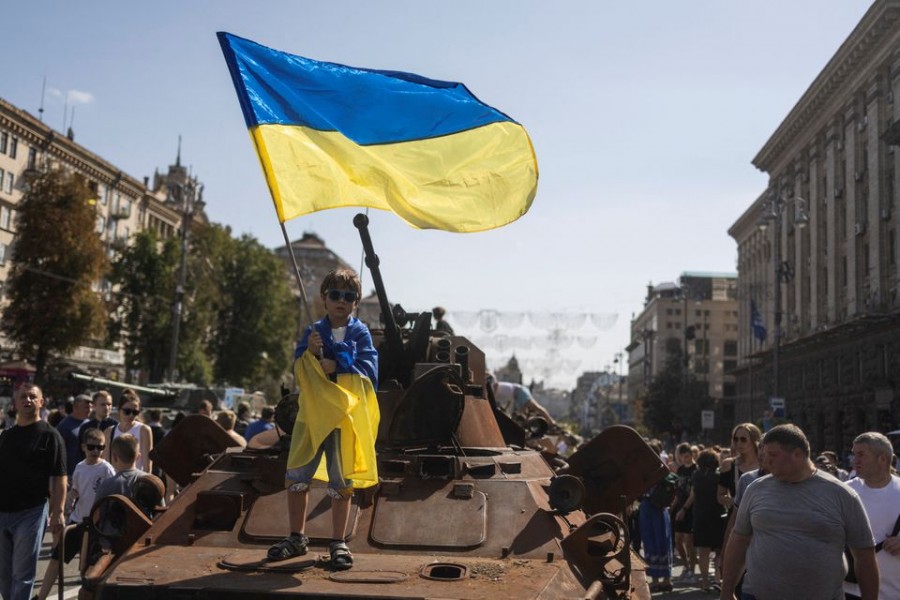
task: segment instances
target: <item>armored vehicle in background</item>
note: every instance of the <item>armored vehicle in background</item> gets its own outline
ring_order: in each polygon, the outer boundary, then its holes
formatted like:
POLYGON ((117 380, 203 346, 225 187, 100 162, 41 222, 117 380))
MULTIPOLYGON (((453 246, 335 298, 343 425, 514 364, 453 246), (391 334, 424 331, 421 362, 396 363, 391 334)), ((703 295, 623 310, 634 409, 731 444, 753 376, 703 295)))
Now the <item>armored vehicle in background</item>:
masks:
MULTIPOLYGON (((326 552, 331 533, 330 501, 324 487, 312 487, 306 533, 311 539, 309 555, 275 563, 265 559, 268 547, 288 533, 287 501, 284 480, 288 444, 261 450, 229 448, 228 436, 210 419, 188 416, 154 452, 155 460, 185 489, 151 521, 122 502, 127 517, 104 547, 112 549, 86 561, 81 600, 239 598, 243 600, 285 597, 334 598, 543 598, 650 598, 641 563, 632 552, 622 511, 668 471, 637 433, 626 427, 611 427, 570 456, 566 474, 556 474, 538 451, 525 446, 525 431, 498 410, 485 386, 485 355, 466 338, 431 332, 429 313, 410 314, 389 305, 363 215, 356 219, 385 320, 385 329, 372 331, 380 354, 380 388, 377 394, 381 415, 377 442, 379 485, 356 493, 346 534, 355 557, 351 571, 329 570, 326 552)), ((281 429, 291 431, 292 397, 277 410, 281 429)))

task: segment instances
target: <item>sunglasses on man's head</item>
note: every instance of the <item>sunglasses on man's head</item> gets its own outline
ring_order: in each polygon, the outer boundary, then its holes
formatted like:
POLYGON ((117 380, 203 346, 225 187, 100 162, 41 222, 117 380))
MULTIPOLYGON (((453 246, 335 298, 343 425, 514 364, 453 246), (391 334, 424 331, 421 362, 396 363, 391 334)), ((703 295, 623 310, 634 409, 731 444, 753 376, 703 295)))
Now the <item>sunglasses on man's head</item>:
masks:
POLYGON ((86 444, 86 448, 90 451, 102 451, 105 449, 105 445, 99 444, 101 445, 93 444, 86 444))
POLYGON ((140 414, 142 410, 138 409, 127 408, 123 408, 121 409, 120 409, 123 414, 129 416, 136 416, 140 414))
POLYGON ((349 290, 329 289, 325 293, 326 297, 332 301, 338 301, 342 299, 348 303, 353 303, 358 299, 358 295, 356 291, 349 290))

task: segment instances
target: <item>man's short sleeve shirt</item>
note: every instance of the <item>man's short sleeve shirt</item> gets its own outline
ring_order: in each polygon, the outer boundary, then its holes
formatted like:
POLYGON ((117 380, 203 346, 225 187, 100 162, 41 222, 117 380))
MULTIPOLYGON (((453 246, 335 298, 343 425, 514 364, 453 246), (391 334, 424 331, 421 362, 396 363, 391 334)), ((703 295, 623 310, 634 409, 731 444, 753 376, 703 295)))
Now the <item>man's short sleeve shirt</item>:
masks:
POLYGON ((837 479, 817 470, 811 477, 796 483, 782 482, 770 475, 764 476, 748 487, 737 513, 734 530, 737 534, 752 536, 747 555, 747 572, 743 589, 759 598, 820 598, 824 600, 843 598, 842 584, 844 573, 843 550, 845 545, 857 548, 873 547, 874 541, 868 520, 858 494, 837 479))
POLYGON ((49 498, 49 483, 50 477, 66 476, 66 457, 63 439, 55 429, 43 420, 30 425, 14 427, 0 435, 0 468, 2 475, 0 482, 0 512, 15 512, 39 506, 49 498))

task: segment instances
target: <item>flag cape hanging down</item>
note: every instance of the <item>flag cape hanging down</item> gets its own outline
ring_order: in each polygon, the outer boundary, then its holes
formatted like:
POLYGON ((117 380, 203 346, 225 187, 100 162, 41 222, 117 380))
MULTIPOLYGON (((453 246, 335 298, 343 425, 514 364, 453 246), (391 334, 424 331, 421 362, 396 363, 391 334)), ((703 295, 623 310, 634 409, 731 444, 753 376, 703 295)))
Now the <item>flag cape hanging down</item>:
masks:
MULTIPOLYGON (((342 469, 345 478, 353 480, 353 488, 370 487, 378 483, 377 464, 374 450, 380 417, 375 391, 369 379, 355 374, 339 374, 337 383, 330 381, 325 375, 316 359, 308 352, 304 352, 295 362, 295 378, 299 391, 299 411, 292 432, 287 468, 292 469, 308 464, 313 458, 327 435, 336 428, 340 430, 342 469)), ((314 476, 317 480, 328 481, 325 458, 323 457, 314 476)))
POLYGON ((403 72, 372 70, 316 61, 278 51, 221 31, 218 36, 234 83, 247 126, 257 150, 280 222, 321 210, 340 207, 367 207, 392 211, 414 227, 469 233, 502 226, 522 216, 529 209, 537 189, 538 167, 532 144, 524 128, 505 114, 479 101, 463 84, 433 80, 403 72))
POLYGON ((761 316, 754 301, 751 299, 751 328, 754 336, 763 343, 766 339, 767 335, 767 330, 764 324, 761 316))

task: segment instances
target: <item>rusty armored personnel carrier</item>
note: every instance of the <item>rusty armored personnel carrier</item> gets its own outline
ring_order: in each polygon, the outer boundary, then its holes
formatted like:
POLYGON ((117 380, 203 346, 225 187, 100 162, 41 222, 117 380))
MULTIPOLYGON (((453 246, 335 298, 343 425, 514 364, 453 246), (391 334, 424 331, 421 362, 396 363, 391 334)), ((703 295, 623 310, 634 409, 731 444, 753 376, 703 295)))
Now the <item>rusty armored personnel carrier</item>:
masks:
MULTIPOLYGON (((389 305, 363 215, 356 218, 386 324, 384 330, 373 331, 380 354, 380 388, 377 394, 381 415, 377 444, 380 485, 356 493, 346 534, 355 559, 349 571, 329 570, 327 546, 331 535, 330 501, 323 486, 311 488, 306 534, 312 539, 308 555, 274 563, 265 559, 268 547, 288 533, 287 500, 283 482, 288 444, 261 450, 230 448, 231 440, 213 421, 201 416, 187 417, 153 453, 162 467, 185 488, 169 506, 150 521, 128 500, 116 498, 126 517, 105 545, 108 551, 87 557, 80 600, 156 599, 393 598, 523 599, 592 598, 650 598, 641 561, 632 553, 628 533, 621 512, 666 473, 664 464, 631 428, 610 427, 569 457, 565 475, 556 474, 538 451, 525 446, 526 432, 498 410, 485 383, 485 355, 464 337, 432 333, 429 314, 411 315, 389 305)), ((281 428, 290 431, 293 397, 280 405, 281 428)))

